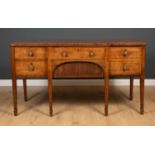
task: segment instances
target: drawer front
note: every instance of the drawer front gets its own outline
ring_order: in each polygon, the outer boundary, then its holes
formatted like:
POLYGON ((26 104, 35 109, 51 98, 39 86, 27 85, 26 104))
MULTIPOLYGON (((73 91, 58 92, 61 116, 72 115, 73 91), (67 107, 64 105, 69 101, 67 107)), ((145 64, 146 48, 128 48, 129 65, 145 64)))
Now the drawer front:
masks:
POLYGON ((43 77, 47 75, 47 62, 41 61, 24 61, 26 62, 22 61, 17 61, 15 62, 16 66, 16 74, 17 76, 21 76, 36 77, 40 77, 44 76, 43 77))
POLYGON ((137 75, 141 74, 141 63, 139 62, 111 62, 110 65, 110 75, 137 75))
POLYGON ((46 48, 38 48, 32 47, 34 48, 23 47, 19 47, 21 48, 15 48, 15 59, 18 60, 18 59, 21 60, 27 59, 31 60, 36 59, 36 60, 43 59, 47 59, 47 55, 46 48))
POLYGON ((142 51, 142 49, 137 47, 112 47, 114 48, 110 48, 110 59, 130 59, 134 58, 141 59, 142 51))
POLYGON ((54 48, 52 52, 52 59, 66 60, 67 59, 103 59, 105 56, 105 49, 103 48, 54 48))

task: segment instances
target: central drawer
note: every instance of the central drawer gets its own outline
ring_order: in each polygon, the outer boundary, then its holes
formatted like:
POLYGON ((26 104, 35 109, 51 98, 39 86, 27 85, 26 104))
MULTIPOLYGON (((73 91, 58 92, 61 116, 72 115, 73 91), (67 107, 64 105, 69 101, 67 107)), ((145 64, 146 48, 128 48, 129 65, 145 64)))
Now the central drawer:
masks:
POLYGON ((78 60, 83 59, 81 60, 88 59, 103 59, 105 56, 105 48, 76 48, 69 47, 65 48, 53 48, 52 51, 52 59, 56 60, 60 60, 75 59, 80 59, 78 60))

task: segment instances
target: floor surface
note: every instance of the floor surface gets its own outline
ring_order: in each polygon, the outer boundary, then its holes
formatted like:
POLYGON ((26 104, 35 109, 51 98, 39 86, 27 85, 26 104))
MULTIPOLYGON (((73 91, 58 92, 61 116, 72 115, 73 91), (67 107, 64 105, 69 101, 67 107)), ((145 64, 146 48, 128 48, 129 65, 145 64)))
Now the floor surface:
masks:
POLYGON ((53 97, 54 99, 53 104, 54 116, 49 118, 48 100, 48 96, 47 87, 28 87, 28 91, 29 101, 27 102, 24 101, 22 87, 18 87, 18 109, 19 115, 15 117, 13 114, 12 97, 12 92, 11 87, 0 87, 0 125, 10 126, 15 125, 33 125, 57 125, 55 126, 64 125, 72 125, 76 126, 83 125, 89 126, 116 125, 133 125, 137 126, 142 125, 148 125, 150 126, 155 125, 155 87, 146 87, 145 92, 145 114, 140 116, 139 109, 140 104, 139 99, 139 87, 134 87, 134 97, 133 101, 129 101, 129 87, 124 86, 118 87, 120 86, 110 88, 109 114, 108 118, 104 116, 103 88, 94 86, 90 87, 82 86, 75 86, 69 87, 63 86, 53 87, 53 97))

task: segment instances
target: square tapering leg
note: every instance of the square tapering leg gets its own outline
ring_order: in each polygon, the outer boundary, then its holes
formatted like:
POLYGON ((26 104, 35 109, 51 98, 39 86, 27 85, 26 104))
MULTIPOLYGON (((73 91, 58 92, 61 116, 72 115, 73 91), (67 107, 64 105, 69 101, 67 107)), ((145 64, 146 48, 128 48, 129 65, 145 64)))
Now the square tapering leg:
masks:
POLYGON ((49 103, 49 115, 52 116, 53 116, 53 112, 52 101, 52 79, 48 79, 48 89, 49 103))
POLYGON ((140 114, 144 114, 144 76, 141 76, 140 79, 140 114))
POLYGON ((14 77, 12 80, 12 86, 13 98, 13 102, 14 112, 14 116, 17 116, 18 114, 17 101, 17 81, 14 77))
POLYGON ((109 77, 107 73, 105 74, 104 85, 104 94, 105 108, 105 116, 108 116, 108 109, 109 95, 109 77))
POLYGON ((52 64, 53 66, 51 58, 51 53, 50 48, 48 48, 49 52, 48 50, 48 91, 49 105, 49 115, 52 116, 53 116, 53 106, 52 101, 53 103, 52 99, 53 101, 52 92, 52 85, 53 71, 52 73, 53 69, 53 68, 52 64))
POLYGON ((23 81, 23 86, 24 98, 25 101, 28 101, 27 92, 27 79, 24 78, 23 81))
POLYGON ((129 99, 132 100, 133 100, 133 89, 134 79, 132 75, 130 78, 130 92, 129 99))

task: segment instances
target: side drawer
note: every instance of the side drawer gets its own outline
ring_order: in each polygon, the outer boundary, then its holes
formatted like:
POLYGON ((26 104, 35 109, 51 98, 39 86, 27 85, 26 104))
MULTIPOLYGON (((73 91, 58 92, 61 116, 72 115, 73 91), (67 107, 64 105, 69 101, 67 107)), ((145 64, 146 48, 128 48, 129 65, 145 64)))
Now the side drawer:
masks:
POLYGON ((141 63, 139 62, 127 62, 123 61, 125 62, 110 62, 110 75, 137 75, 141 74, 141 63))
POLYGON ((143 50, 139 47, 114 47, 110 48, 110 59, 131 59, 135 58, 137 59, 141 59, 142 51, 143 50))
POLYGON ((46 48, 32 47, 31 48, 27 47, 16 47, 15 50, 15 59, 18 60, 22 60, 27 59, 32 60, 47 59, 47 55, 46 48))
POLYGON ((42 77, 47 76, 47 62, 43 61, 17 61, 15 62, 16 68, 16 75, 20 77, 21 76, 36 77, 42 77))

